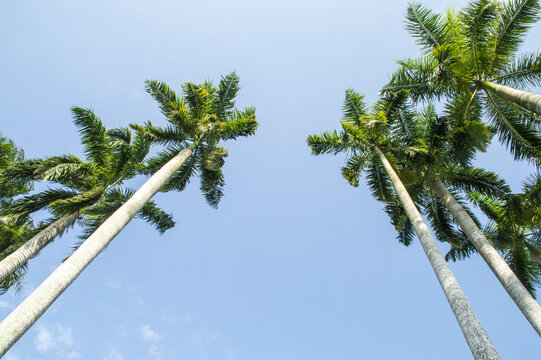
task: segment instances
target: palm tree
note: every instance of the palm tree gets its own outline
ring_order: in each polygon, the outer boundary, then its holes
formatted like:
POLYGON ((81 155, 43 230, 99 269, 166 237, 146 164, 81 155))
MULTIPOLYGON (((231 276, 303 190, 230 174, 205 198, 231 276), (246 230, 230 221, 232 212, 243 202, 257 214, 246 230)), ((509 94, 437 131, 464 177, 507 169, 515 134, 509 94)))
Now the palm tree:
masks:
POLYGON ((147 90, 157 100, 170 125, 163 130, 148 123, 144 127, 134 126, 139 131, 149 137, 151 141, 171 146, 149 163, 151 169, 157 162, 166 163, 158 170, 112 215, 61 265, 52 274, 0 324, 0 356, 4 354, 35 322, 60 295, 129 222, 136 214, 161 188, 168 189, 182 190, 194 172, 199 172, 201 180, 201 189, 206 199, 212 206, 216 206, 222 194, 223 178, 221 170, 226 152, 220 145, 220 141, 254 134, 257 127, 254 109, 237 110, 234 106, 234 100, 239 89, 239 80, 235 72, 223 77, 217 89, 210 81, 199 85, 188 83, 183 84, 184 97, 180 98, 165 84, 153 81, 147 81, 147 90))
MULTIPOLYGON (((91 110, 74 107, 72 111, 74 115, 74 121, 79 130, 88 161, 84 162, 73 155, 64 155, 46 158, 21 161, 14 163, 4 171, 3 177, 15 181, 48 181, 62 186, 51 188, 13 201, 3 207, 2 214, 17 219, 28 219, 31 213, 48 208, 56 218, 39 226, 41 231, 30 238, 19 237, 20 241, 13 241, 0 250, 0 282, 9 279, 3 285, 6 289, 13 284, 12 274, 22 275, 21 267, 25 264, 56 237, 64 232, 78 220, 83 223, 87 233, 92 231, 121 205, 128 197, 118 187, 122 182, 135 176, 135 168, 141 164, 149 149, 149 143, 139 136, 132 139, 130 129, 115 129, 107 131, 100 120, 91 110), (99 219, 91 214, 104 211, 99 219)), ((171 216, 166 214, 150 202, 139 215, 154 225, 162 232, 174 226, 171 216)))
POLYGON ((541 138, 537 130, 541 112, 541 96, 523 91, 527 86, 541 86, 541 53, 516 54, 530 26, 538 20, 541 9, 539 0, 513 0, 504 4, 490 0, 474 0, 458 14, 450 10, 444 15, 436 14, 419 4, 411 4, 408 8, 406 18, 407 30, 412 34, 423 49, 424 56, 418 59, 406 59, 399 61, 400 68, 392 76, 390 81, 382 90, 383 95, 406 89, 414 101, 422 101, 445 98, 451 103, 461 103, 465 117, 477 109, 482 109, 499 135, 500 141, 508 147, 516 159, 531 159, 541 164, 541 138))
POLYGON ((392 145, 389 138, 387 119, 395 116, 400 109, 394 108, 393 104, 380 102, 374 108, 372 114, 368 115, 362 96, 352 90, 347 90, 344 108, 344 121, 342 121, 342 131, 325 132, 320 135, 310 135, 307 141, 314 155, 344 152, 351 153, 343 170, 344 173, 352 178, 367 168, 369 184, 373 192, 379 200, 388 201, 392 196, 389 184, 389 179, 403 208, 419 239, 461 328, 466 340, 475 359, 496 359, 500 358, 440 251, 404 185, 384 153, 392 145))
MULTIPOLYGON (((420 201, 439 238, 459 247, 463 246, 464 236, 452 231, 451 218, 443 212, 446 210, 459 225, 473 246, 477 250, 536 331, 541 335, 541 308, 525 286, 513 270, 520 274, 527 272, 528 267, 517 268, 517 257, 508 256, 509 266, 481 229, 471 212, 466 210, 456 192, 475 192, 488 196, 509 196, 510 189, 496 174, 472 167, 471 162, 476 151, 484 150, 490 141, 490 136, 479 136, 487 133, 486 126, 473 120, 463 122, 463 116, 456 116, 451 107, 446 109, 446 119, 438 117, 432 107, 428 107, 420 117, 411 116, 412 111, 400 111, 399 120, 393 127, 392 138, 394 145, 390 152, 397 158, 399 174, 409 179, 409 185, 415 185, 416 190, 423 189, 427 195, 420 201), (447 188, 446 184, 452 187, 451 191, 447 188), (461 151, 456 150, 458 146, 462 147, 461 151), (434 201, 434 195, 440 199, 434 201), (441 209, 442 204, 445 210, 441 209)), ((531 274, 536 273, 533 268, 531 274)))

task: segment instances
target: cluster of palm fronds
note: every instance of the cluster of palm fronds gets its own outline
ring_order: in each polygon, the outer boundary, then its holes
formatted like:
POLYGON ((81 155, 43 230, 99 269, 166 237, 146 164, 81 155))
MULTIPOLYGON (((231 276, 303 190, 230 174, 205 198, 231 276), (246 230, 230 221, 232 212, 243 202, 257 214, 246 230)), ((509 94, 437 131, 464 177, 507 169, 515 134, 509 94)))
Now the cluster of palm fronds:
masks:
MULTIPOLYGON (((3 260, 32 238, 37 244, 34 255, 57 236, 61 234, 76 223, 81 225, 80 240, 74 244, 74 250, 87 238, 112 214, 135 193, 123 183, 140 174, 151 175, 158 170, 181 150, 195 143, 194 152, 188 161, 172 176, 161 190, 182 190, 195 173, 201 177, 201 189, 210 206, 216 207, 222 196, 224 181, 222 171, 227 151, 220 145, 220 141, 253 134, 257 126, 253 109, 239 110, 234 109, 234 99, 239 88, 237 75, 233 73, 222 78, 218 88, 209 82, 201 84, 186 83, 183 87, 185 97, 179 97, 164 83, 147 81, 147 90, 158 102, 169 123, 168 127, 162 128, 147 123, 143 126, 131 124, 131 128, 136 130, 135 134, 128 128, 107 129, 91 109, 72 107, 74 122, 79 131, 86 161, 72 155, 65 155, 25 160, 23 152, 8 139, 0 137, 0 260, 3 260), (154 157, 146 159, 153 143, 165 145, 166 149, 154 157), (42 215, 45 210, 51 217, 34 225, 31 217, 35 214, 42 215), (35 182, 45 183, 47 188, 40 184, 41 191, 33 191, 35 182)), ((136 215, 151 224, 161 233, 175 226, 172 216, 161 209, 152 201, 148 201, 136 215)), ((4 273, 0 270, 0 293, 13 286, 20 289, 22 276, 26 273, 28 258, 26 257, 4 273)))
MULTIPOLYGON (((541 6, 538 0, 514 0, 505 3, 491 0, 475 0, 459 11, 449 10, 443 14, 437 14, 420 4, 409 4, 406 17, 406 27, 422 48, 422 57, 415 59, 403 59, 398 62, 399 68, 380 92, 380 100, 370 109, 363 101, 364 96, 351 89, 346 91, 341 130, 308 136, 308 143, 314 155, 345 152, 347 159, 341 173, 351 185, 358 186, 362 171, 373 195, 384 204, 385 209, 398 233, 398 240, 408 246, 417 234, 439 278, 443 276, 427 248, 424 231, 411 208, 418 208, 427 220, 437 238, 452 245, 445 259, 454 261, 466 258, 477 252, 483 257, 537 331, 541 336, 541 309, 532 297, 541 283, 541 176, 537 170, 541 162, 541 96, 527 90, 541 85, 541 53, 516 54, 530 26, 540 18, 541 6), (525 160, 535 165, 537 171, 525 182, 522 193, 512 193, 508 185, 497 174, 473 166, 475 155, 486 150, 495 134, 516 160, 525 160), (488 219, 484 227, 471 208, 471 204, 488 219), (443 110, 439 115, 436 109, 439 105, 443 110)), ((468 340, 468 324, 460 323, 468 340)), ((453 295, 445 292, 452 305, 453 295)), ((470 346, 476 358, 475 347, 470 346)))

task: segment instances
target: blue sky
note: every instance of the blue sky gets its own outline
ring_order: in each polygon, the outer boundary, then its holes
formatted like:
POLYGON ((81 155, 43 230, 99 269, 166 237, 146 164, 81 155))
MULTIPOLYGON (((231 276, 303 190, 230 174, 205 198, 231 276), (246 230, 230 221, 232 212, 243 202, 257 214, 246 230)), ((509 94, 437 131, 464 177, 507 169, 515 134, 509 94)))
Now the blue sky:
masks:
MULTIPOLYGON (((418 49, 403 28, 406 1, 219 1, 93 1, 13 1, 0 3, 1 82, 0 130, 25 150, 27 158, 65 153, 82 156, 78 135, 71 119, 70 106, 92 107, 108 128, 147 121, 164 124, 156 103, 143 91, 146 78, 164 81, 177 90, 184 81, 219 80, 220 75, 236 70, 242 81, 237 105, 256 107, 260 128, 256 136, 227 144, 225 197, 216 211, 205 204, 195 179, 183 193, 158 194, 156 201, 175 216, 177 226, 162 236, 135 219, 85 271, 24 337, 4 357, 9 360, 66 359, 314 360, 325 359, 459 359, 472 357, 418 241, 407 248, 399 244, 384 212, 365 186, 353 189, 339 174, 344 157, 311 157, 305 142, 306 135, 338 128, 344 91, 353 86, 373 102, 399 58, 418 55, 418 49)), ((539 338, 480 259, 476 257, 451 266, 503 359, 530 358, 541 350, 539 338)), ((31 262, 25 288, 20 294, 9 293, 0 298, 0 316, 5 316, 62 261, 76 239, 77 228, 56 241, 31 262)), ((513 163, 506 151, 496 145, 479 158, 479 164, 504 176, 518 192, 522 180, 534 170, 526 164, 513 163)), ((541 49, 541 26, 530 32, 525 49, 541 49)), ((424 0, 425 5, 439 11, 451 3, 424 0)), ((131 185, 137 187, 145 180, 139 177, 131 185)), ((454 2, 457 9, 467 2, 454 2)))

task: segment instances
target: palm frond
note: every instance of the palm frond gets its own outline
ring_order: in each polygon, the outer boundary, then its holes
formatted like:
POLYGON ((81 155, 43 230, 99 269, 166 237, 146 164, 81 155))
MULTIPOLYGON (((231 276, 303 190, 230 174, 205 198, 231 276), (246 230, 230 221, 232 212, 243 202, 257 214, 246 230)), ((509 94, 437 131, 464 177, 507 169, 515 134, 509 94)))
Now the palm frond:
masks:
POLYGON ((459 189, 465 192, 474 192, 493 197, 501 197, 507 194, 511 191, 505 180, 500 178, 496 173, 479 168, 455 166, 450 166, 446 168, 444 177, 446 182, 454 188, 459 189))
POLYGON ((226 120, 230 111, 234 108, 235 102, 234 100, 240 88, 239 83, 240 80, 235 71, 231 73, 222 77, 217 91, 217 95, 214 99, 212 106, 212 111, 217 115, 218 119, 222 120, 226 120))
POLYGON ((491 59, 491 47, 492 43, 490 41, 491 37, 494 32, 494 23, 497 13, 497 4, 492 0, 475 0, 469 3, 467 7, 463 9, 460 15, 461 20, 464 24, 464 35, 468 40, 468 47, 471 51, 472 58, 478 78, 482 78, 489 67, 491 59))
POLYGON ((533 24, 539 20, 541 7, 538 0, 511 0, 500 5, 495 31, 496 38, 493 51, 494 57, 492 67, 498 69, 508 62, 508 58, 513 56, 523 42, 526 33, 531 26, 533 24))
POLYGON ((79 132, 81 139, 87 158, 92 160, 101 166, 105 164, 106 158, 110 154, 110 150, 107 144, 106 130, 101 121, 94 113, 92 110, 78 107, 72 107, 71 110, 73 114, 75 125, 79 128, 79 132))
POLYGON ((341 171, 343 176, 352 186, 357 187, 359 184, 359 179, 363 170, 366 168, 369 162, 373 157, 369 153, 365 152, 357 152, 349 157, 346 162, 346 164, 341 171))
POLYGON ((504 85, 519 89, 523 88, 529 85, 536 87, 541 86, 541 52, 529 53, 523 54, 515 58, 514 62, 506 63, 505 67, 500 71, 496 75, 491 81, 504 85))
POLYGON ((57 200, 49 204, 52 213, 58 216, 63 215, 67 215, 81 210, 84 208, 92 205, 99 201, 103 195, 104 188, 98 186, 90 190, 76 196, 68 198, 57 200))
POLYGON ((187 136, 182 130, 175 126, 166 126, 165 128, 161 128, 153 125, 150 121, 146 121, 143 126, 135 124, 130 124, 130 127, 135 130, 143 136, 146 136, 150 144, 158 144, 166 146, 177 145, 182 143, 188 140, 187 136))
POLYGON ((156 203, 152 201, 148 201, 138 213, 136 216, 144 220, 148 223, 152 225, 162 234, 169 229, 173 228, 175 226, 175 222, 171 214, 168 214, 156 205, 156 203))
POLYGON ((532 160, 539 164, 541 161, 541 156, 540 152, 541 146, 541 137, 536 129, 531 126, 531 121, 528 117, 528 113, 516 105, 508 103, 498 98, 487 92, 487 100, 485 103, 487 113, 491 121, 491 125, 497 129, 500 142, 508 148, 517 160, 522 159, 532 160), (519 119, 517 116, 523 116, 519 119))
POLYGON ((331 154, 335 155, 341 152, 346 152, 350 151, 352 144, 348 143, 345 133, 338 133, 335 129, 331 132, 324 132, 319 135, 309 135, 307 139, 307 143, 310 148, 313 155, 331 154))
POLYGON ((343 104, 342 109, 344 120, 349 120, 353 122, 358 122, 361 116, 366 115, 367 108, 364 102, 364 94, 359 93, 353 89, 348 89, 345 93, 345 99, 343 104))
POLYGON ((197 85, 190 82, 186 82, 182 86, 184 93, 184 97, 188 106, 190 112, 193 118, 201 120, 205 114, 209 112, 212 102, 212 96, 204 85, 197 85))
POLYGON ((36 194, 29 195, 12 202, 7 206, 2 209, 2 215, 19 216, 26 216, 31 213, 41 210, 55 202, 72 198, 77 197, 80 193, 65 188, 53 189, 50 188, 46 190, 36 194))
POLYGON ((223 195, 223 189, 225 182, 221 169, 216 170, 218 171, 207 170, 203 163, 199 168, 200 172, 201 186, 201 190, 208 204, 213 208, 217 208, 220 201, 223 195))
POLYGON ((445 29, 440 15, 435 13, 418 3, 413 3, 408 6, 406 17, 406 28, 413 37, 417 39, 417 44, 421 46, 426 52, 430 52, 434 48, 442 44, 445 40, 445 29))
POLYGON ((219 127, 216 133, 216 138, 223 140, 235 139, 242 136, 247 136, 255 134, 258 124, 256 120, 255 108, 246 108, 241 111, 235 110, 227 120, 219 122, 219 127))

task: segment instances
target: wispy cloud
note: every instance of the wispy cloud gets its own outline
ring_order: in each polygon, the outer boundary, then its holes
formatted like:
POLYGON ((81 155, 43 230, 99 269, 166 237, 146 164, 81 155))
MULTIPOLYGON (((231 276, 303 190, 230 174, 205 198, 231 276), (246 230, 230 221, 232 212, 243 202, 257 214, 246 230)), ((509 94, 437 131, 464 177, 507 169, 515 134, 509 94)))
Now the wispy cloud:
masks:
POLYGON ((108 353, 104 359, 105 360, 124 360, 124 356, 123 355, 118 349, 114 347, 110 347, 108 353))
POLYGON ((158 360, 162 358, 162 345, 160 344, 161 336, 155 331, 151 329, 149 325, 144 325, 139 328, 142 337, 145 341, 149 342, 149 354, 153 360, 158 360))
POLYGON ((82 356, 74 349, 73 350, 74 344, 72 329, 71 327, 67 327, 57 324, 52 326, 40 325, 37 329, 38 332, 34 341, 35 346, 38 351, 43 353, 48 352, 54 352, 56 357, 70 359, 77 359, 82 356))
POLYGON ((149 325, 144 325, 139 328, 142 338, 147 341, 156 342, 160 340, 160 338, 159 334, 151 329, 149 325))
POLYGON ((110 277, 108 277, 105 281, 105 285, 108 289, 113 290, 120 288, 122 285, 122 283, 121 282, 110 277))

